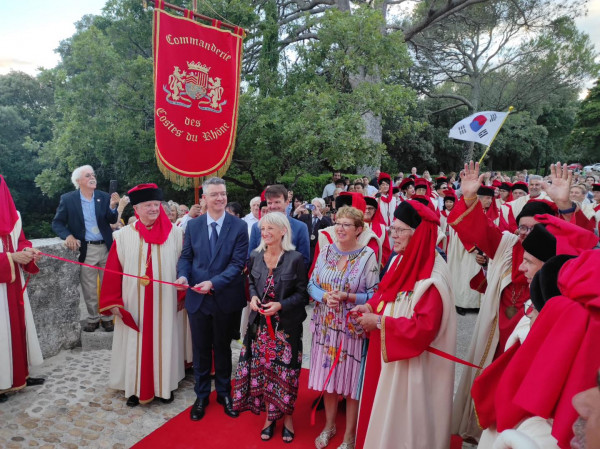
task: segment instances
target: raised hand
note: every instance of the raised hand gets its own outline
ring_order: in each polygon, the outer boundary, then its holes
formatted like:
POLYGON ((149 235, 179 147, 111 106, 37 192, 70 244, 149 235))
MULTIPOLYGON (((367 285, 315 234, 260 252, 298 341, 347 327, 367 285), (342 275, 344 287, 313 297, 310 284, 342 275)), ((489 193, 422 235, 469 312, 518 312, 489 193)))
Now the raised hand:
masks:
POLYGON ((467 165, 465 162, 464 169, 460 172, 461 184, 461 189, 465 199, 470 199, 471 203, 476 200, 477 192, 482 183, 484 175, 480 175, 479 162, 474 163, 472 160, 467 165))
POLYGON ((560 209, 569 209, 571 206, 571 202, 569 197, 572 180, 572 171, 568 170, 566 165, 562 165, 558 162, 550 165, 551 172, 550 179, 551 183, 545 182, 542 183, 542 188, 556 205, 560 209))

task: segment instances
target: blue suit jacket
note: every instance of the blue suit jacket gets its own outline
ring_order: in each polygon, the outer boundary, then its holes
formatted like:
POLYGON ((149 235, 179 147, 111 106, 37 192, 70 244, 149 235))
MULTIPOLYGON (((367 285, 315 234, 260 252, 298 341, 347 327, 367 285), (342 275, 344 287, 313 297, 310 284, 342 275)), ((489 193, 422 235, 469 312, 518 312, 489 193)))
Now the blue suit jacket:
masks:
MULTIPOLYGON (((306 224, 298 220, 288 216, 292 232, 292 242, 295 246, 296 251, 300 252, 303 256, 304 262, 306 267, 310 267, 310 244, 308 228, 306 224)), ((260 245, 261 235, 258 223, 254 223, 251 230, 250 241, 248 251, 248 255, 260 245)))
MULTIPOLYGON (((79 261, 84 262, 87 250, 87 245, 85 242, 85 235, 86 231, 79 189, 62 195, 54 218, 52 222, 52 229, 58 236, 64 240, 71 234, 77 239, 81 241, 79 261)), ((114 211, 110 209, 110 195, 104 191, 95 190, 94 194, 96 218, 99 229, 105 243, 109 251, 113 241, 111 225, 117 222, 118 214, 116 207, 114 211)))
MULTIPOLYGON (((230 313, 241 310, 246 304, 244 269, 248 250, 248 232, 247 223, 238 218, 226 213, 222 228, 219 234, 215 254, 210 257, 208 230, 206 214, 188 222, 184 238, 182 253, 177 265, 177 277, 185 276, 190 286, 209 280, 212 282, 214 291, 212 295, 218 310, 224 313, 230 313)), ((187 289, 185 304, 188 313, 193 314, 199 311, 206 295, 187 289)))

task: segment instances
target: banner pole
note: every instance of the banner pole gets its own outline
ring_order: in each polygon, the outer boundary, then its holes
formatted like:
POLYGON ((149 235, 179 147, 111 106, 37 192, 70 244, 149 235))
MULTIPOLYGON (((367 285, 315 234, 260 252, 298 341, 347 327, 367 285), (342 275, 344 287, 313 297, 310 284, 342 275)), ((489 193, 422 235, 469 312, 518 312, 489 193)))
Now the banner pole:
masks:
POLYGON ((500 126, 497 130, 480 159, 479 161, 479 165, 481 165, 488 151, 498 134, 503 125, 510 114, 514 109, 514 107, 510 106, 507 114, 503 120, 500 126))
MULTIPOLYGON (((185 12, 186 9, 182 7, 165 2, 163 4, 165 8, 169 8, 181 12, 185 12)), ((212 22, 213 20, 212 18, 198 13, 194 10, 192 13, 193 17, 201 19, 207 21, 212 22)), ((225 22, 222 22, 221 27, 225 28, 229 28, 235 32, 237 27, 234 25, 229 24, 225 22)), ((151 3, 154 5, 156 4, 155 0, 145 0, 144 3, 147 2, 151 3)))
POLYGON ((194 204, 199 204, 199 178, 193 178, 194 180, 194 190, 195 200, 194 204))

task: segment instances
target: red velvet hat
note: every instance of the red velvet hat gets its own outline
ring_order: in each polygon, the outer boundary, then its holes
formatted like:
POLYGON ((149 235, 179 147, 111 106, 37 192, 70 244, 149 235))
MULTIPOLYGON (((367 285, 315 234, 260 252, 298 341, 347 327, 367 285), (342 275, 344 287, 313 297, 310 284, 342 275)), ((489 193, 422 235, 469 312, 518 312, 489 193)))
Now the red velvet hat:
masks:
POLYGON ((414 186, 415 185, 415 181, 412 178, 408 177, 403 180, 400 186, 401 191, 402 190, 406 190, 410 185, 414 186))
POLYGON ((382 172, 381 172, 377 180, 379 185, 382 181, 387 181, 390 186, 392 185, 392 179, 390 175, 386 173, 382 172))

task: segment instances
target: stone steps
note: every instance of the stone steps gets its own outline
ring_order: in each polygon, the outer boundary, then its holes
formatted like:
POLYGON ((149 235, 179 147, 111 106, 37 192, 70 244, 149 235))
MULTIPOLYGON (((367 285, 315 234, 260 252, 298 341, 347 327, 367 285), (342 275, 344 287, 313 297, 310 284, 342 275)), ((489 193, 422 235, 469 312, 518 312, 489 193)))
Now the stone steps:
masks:
MULTIPOLYGON (((94 332, 87 332, 81 331, 81 346, 83 351, 87 351, 105 349, 112 350, 112 344, 113 332, 105 332, 101 326, 94 332)), ((82 329, 86 324, 86 320, 80 320, 82 329)))

